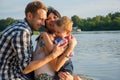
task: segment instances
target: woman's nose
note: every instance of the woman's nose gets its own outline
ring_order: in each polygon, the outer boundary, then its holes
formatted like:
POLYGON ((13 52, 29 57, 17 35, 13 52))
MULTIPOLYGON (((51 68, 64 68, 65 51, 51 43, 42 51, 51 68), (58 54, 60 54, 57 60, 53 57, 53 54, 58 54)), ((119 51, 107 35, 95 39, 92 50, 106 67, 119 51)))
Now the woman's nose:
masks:
POLYGON ((53 18, 51 18, 51 21, 55 21, 55 19, 53 18))

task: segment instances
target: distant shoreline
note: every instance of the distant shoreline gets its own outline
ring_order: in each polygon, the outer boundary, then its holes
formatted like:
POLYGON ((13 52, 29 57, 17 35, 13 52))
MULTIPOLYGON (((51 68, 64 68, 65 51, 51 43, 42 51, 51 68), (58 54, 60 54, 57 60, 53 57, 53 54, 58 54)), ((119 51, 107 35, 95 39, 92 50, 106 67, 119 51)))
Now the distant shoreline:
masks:
MULTIPOLYGON (((96 34, 109 33, 120 33, 120 30, 116 30, 112 31, 83 31, 77 32, 73 31, 72 34, 89 34, 87 33, 92 34, 96 34)), ((41 33, 38 31, 33 31, 34 36, 35 35, 39 35, 41 33)), ((1 35, 1 31, 0 33, 1 35)))

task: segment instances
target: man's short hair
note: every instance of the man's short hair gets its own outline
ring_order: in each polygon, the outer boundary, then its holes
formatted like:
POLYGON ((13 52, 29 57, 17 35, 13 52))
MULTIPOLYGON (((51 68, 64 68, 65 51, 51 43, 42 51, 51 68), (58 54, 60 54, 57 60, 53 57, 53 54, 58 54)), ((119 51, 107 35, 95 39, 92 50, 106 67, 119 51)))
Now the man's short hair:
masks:
POLYGON ((39 9, 42 9, 46 11, 47 11, 47 8, 42 2, 38 1, 34 1, 29 3, 28 4, 25 9, 25 14, 26 16, 28 12, 31 12, 33 14, 37 13, 38 8, 39 9))

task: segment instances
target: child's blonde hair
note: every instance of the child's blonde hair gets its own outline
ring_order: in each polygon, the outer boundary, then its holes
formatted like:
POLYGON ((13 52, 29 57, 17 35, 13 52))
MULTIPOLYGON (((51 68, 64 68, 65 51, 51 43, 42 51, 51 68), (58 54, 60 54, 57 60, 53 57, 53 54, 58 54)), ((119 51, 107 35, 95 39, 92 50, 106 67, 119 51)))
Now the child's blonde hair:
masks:
POLYGON ((73 23, 69 17, 65 16, 62 17, 56 21, 55 22, 56 25, 62 28, 64 28, 62 29, 69 32, 73 31, 72 30, 73 23))

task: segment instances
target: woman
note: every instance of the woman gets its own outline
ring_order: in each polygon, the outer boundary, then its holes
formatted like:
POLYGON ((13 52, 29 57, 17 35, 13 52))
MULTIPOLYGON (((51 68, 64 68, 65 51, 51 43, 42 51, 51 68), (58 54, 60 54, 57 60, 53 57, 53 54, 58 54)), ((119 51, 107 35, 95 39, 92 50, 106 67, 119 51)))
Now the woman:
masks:
MULTIPOLYGON (((60 13, 56 10, 54 8, 50 7, 48 8, 48 12, 47 13, 46 25, 45 28, 46 28, 46 30, 48 33, 50 33, 50 34, 54 34, 54 27, 53 27, 53 21, 57 20, 57 19, 61 18, 61 16, 60 13)), ((72 77, 72 73, 73 73, 73 64, 72 64, 72 61, 70 60, 65 63, 64 66, 58 72, 57 71, 55 77, 56 80, 60 78, 60 79, 67 80, 68 79, 68 80, 72 80, 73 77, 72 77), (59 77, 58 76, 59 76, 59 77), (64 78, 64 79, 63 79, 64 78), (66 79, 65 79, 66 78, 66 79)), ((74 45, 73 46, 75 46, 77 42, 76 39, 73 37, 73 42, 74 42, 74 45)))

